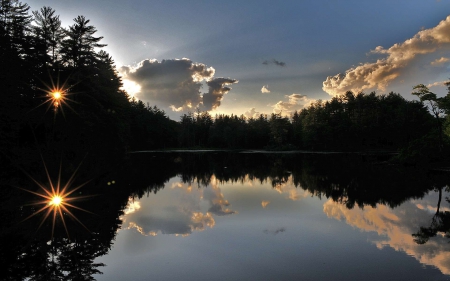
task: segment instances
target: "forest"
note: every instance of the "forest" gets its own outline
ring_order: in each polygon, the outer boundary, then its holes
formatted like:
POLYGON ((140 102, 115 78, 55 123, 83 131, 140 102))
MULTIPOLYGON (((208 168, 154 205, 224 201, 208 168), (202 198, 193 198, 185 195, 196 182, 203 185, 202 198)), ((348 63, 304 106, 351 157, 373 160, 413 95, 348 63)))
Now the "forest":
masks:
MULTIPOLYGON (((235 149, 364 151, 368 150, 401 151, 404 159, 411 161, 429 161, 444 155, 442 151, 448 151, 450 124, 447 114, 450 110, 450 95, 439 98, 422 84, 415 86, 412 93, 418 100, 409 101, 397 93, 381 94, 348 92, 344 95, 334 97, 327 101, 318 101, 288 116, 278 113, 248 118, 243 115, 215 115, 198 110, 182 115, 178 121, 171 120, 162 109, 131 97, 123 90, 121 80, 112 57, 102 49, 102 36, 97 36, 97 30, 84 15, 75 17, 71 26, 64 28, 55 10, 47 6, 31 12, 29 5, 15 0, 3 0, 0 10, 0 83, 3 99, 0 105, 0 149, 2 158, 22 162, 31 161, 37 149, 60 155, 64 158, 75 160, 81 157, 77 151, 82 151, 100 159, 119 159, 131 151, 181 148, 186 149, 212 148, 217 149, 235 149)), ((450 93, 450 81, 446 85, 450 93)))

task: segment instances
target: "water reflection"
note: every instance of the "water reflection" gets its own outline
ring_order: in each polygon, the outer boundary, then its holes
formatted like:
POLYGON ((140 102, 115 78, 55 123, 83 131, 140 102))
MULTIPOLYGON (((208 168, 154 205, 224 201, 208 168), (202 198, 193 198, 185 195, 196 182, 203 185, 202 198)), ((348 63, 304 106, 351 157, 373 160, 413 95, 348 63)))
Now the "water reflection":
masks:
MULTIPOLYGON (((121 256, 126 254, 136 268, 139 264, 155 273, 167 274, 167 267, 155 261, 151 265, 143 258, 137 259, 134 254, 152 256, 145 243, 152 241, 153 250, 157 249, 160 262, 174 262, 194 256, 204 260, 203 251, 210 249, 210 262, 219 262, 236 270, 228 278, 243 279, 248 269, 237 270, 242 263, 257 267, 267 267, 260 277, 268 278, 277 271, 269 272, 269 264, 286 268, 282 280, 302 276, 311 280, 323 280, 339 273, 342 278, 368 277, 356 270, 343 273, 336 267, 327 268, 328 275, 324 275, 317 266, 342 261, 342 267, 357 268, 362 261, 358 255, 378 255, 372 252, 358 252, 342 255, 349 250, 345 245, 352 245, 355 249, 364 248, 367 239, 379 249, 393 249, 410 256, 424 265, 436 266, 442 273, 450 275, 450 254, 447 233, 449 229, 450 213, 445 187, 448 183, 446 175, 435 175, 419 170, 412 170, 369 162, 358 154, 330 155, 295 155, 220 153, 158 153, 154 154, 137 154, 114 170, 98 170, 90 168, 79 172, 93 181, 79 189, 84 195, 95 194, 99 195, 80 202, 80 208, 91 210, 96 216, 80 213, 75 214, 92 233, 88 233, 71 222, 74 233, 67 239, 61 226, 56 228, 54 238, 50 240, 51 224, 45 224, 36 236, 29 229, 35 229, 40 220, 29 220, 22 224, 16 223, 34 211, 23 204, 31 199, 6 185, 2 186, 1 206, 5 212, 4 226, 0 232, 0 260, 7 268, 8 280, 21 280, 29 278, 40 280, 74 280, 94 277, 100 279, 99 271, 105 271, 105 280, 120 280, 120 268, 126 271, 127 264, 121 256), (341 226, 348 225, 370 235, 363 239, 341 226), (300 260, 308 266, 302 271, 293 265, 300 260), (174 236, 188 237, 180 243, 169 239, 174 236), (265 254, 273 258, 271 262, 262 258, 265 254), (284 265, 274 264, 274 260, 282 260, 284 265), (135 249, 135 253, 128 252, 123 245, 130 249, 135 249), (239 254, 231 259, 232 251, 239 254), (113 242, 116 250, 110 251, 113 242), (321 253, 326 249, 326 257, 321 253), (251 255, 259 258, 252 260, 251 255)), ((410 262, 405 260, 395 266, 408 266, 408 274, 400 270, 381 272, 375 266, 365 269, 377 280, 398 275, 418 280, 424 276, 438 276, 432 271, 422 272, 410 267, 410 262)), ((2 173, 2 182, 23 181, 20 177, 11 178, 2 173)), ((139 274, 133 271, 129 278, 140 281, 139 274)), ((171 274, 191 269, 181 268, 170 270, 171 274)), ((381 260, 390 261, 391 257, 383 256, 381 260)), ((148 280, 147 275, 142 275, 142 280, 148 280)))
MULTIPOLYGON (((43 172, 41 158, 29 165, 24 165, 20 168, 10 163, 2 166, 3 170, 0 174, 0 202, 2 218, 2 226, 0 230, 0 262, 2 269, 1 280, 91 280, 92 276, 101 272, 104 263, 94 261, 95 259, 108 253, 120 225, 118 218, 127 202, 129 191, 118 189, 112 192, 108 189, 104 177, 98 177, 106 171, 88 164, 80 168, 73 164, 60 167, 60 161, 48 161, 43 172), (40 194, 44 188, 49 195, 53 192, 72 196, 69 198, 77 198, 75 205, 63 201, 64 205, 70 206, 71 210, 64 208, 55 209, 51 219, 45 220, 49 212, 39 212, 39 208, 33 203, 42 199, 40 194), (49 175, 57 174, 55 179, 49 175), (95 182, 86 182, 95 178, 95 182), (74 176, 78 170, 78 176, 74 176)), ((5 164, 8 160, 0 159, 5 164)), ((68 196, 62 199, 68 201, 68 196)))
POLYGON ((172 234, 186 236, 190 235, 194 231, 202 231, 207 227, 212 228, 215 224, 214 216, 223 216, 237 213, 229 208, 229 203, 224 197, 220 189, 217 185, 217 180, 213 177, 208 182, 211 184, 206 188, 193 187, 192 183, 174 182, 170 182, 169 191, 164 190, 159 192, 157 198, 146 204, 141 204, 131 198, 125 211, 125 215, 122 217, 123 227, 128 229, 135 228, 140 234, 155 236, 159 233, 164 234, 172 234))
POLYGON ((363 231, 370 232, 376 232, 379 236, 371 241, 380 249, 386 247, 390 247, 414 257, 422 264, 435 266, 445 274, 450 274, 450 245, 447 238, 440 235, 433 240, 424 245, 419 244, 415 242, 411 234, 417 232, 418 226, 427 225, 430 220, 431 209, 432 211, 437 200, 437 195, 433 193, 420 200, 411 200, 394 209, 388 207, 384 205, 370 206, 363 209, 348 209, 344 206, 329 199, 324 205, 324 212, 330 217, 340 220, 344 220, 346 223, 363 231))

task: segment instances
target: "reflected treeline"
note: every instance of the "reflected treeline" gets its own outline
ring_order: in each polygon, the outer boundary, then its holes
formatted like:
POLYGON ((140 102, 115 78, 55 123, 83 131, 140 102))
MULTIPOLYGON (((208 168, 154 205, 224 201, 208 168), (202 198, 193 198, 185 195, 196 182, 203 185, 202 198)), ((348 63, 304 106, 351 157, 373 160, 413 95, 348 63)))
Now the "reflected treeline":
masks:
MULTIPOLYGON (((137 198, 159 191, 172 177, 179 176, 183 182, 200 188, 210 185, 212 178, 219 182, 243 182, 247 181, 268 182, 275 188, 292 181, 296 188, 306 190, 314 196, 333 199, 349 208, 380 204, 395 207, 409 199, 422 197, 429 191, 447 185, 445 177, 436 177, 424 171, 380 164, 382 155, 343 154, 295 154, 214 152, 194 153, 131 153, 128 159, 113 169, 96 167, 86 159, 77 172, 78 163, 46 163, 52 182, 56 184, 61 164, 61 187, 76 173, 68 190, 87 183, 69 196, 80 198, 70 202, 74 207, 67 206, 76 219, 64 211, 62 217, 55 215, 55 227, 53 232, 53 212, 43 221, 47 211, 31 216, 43 206, 32 205, 43 198, 22 189, 40 193, 44 193, 37 183, 49 186, 43 163, 36 163, 21 169, 10 164, 0 171, 0 191, 2 226, 0 233, 0 262, 5 270, 6 280, 93 280, 93 275, 101 272, 102 264, 94 262, 96 258, 107 254, 121 225, 121 217, 130 197, 137 198)), ((432 225, 432 229, 421 232, 432 233, 436 228, 439 232, 443 227, 432 225)), ((439 222, 445 222, 443 214, 438 211, 439 222)))
POLYGON ((394 208, 409 199, 422 197, 429 191, 434 189, 437 184, 430 173, 417 169, 381 164, 380 160, 386 160, 386 155, 375 155, 353 153, 345 154, 307 154, 243 153, 206 152, 202 153, 138 153, 132 155, 132 172, 136 175, 131 181, 138 179, 142 182, 134 182, 134 196, 140 197, 149 192, 155 192, 165 184, 171 177, 179 175, 184 183, 196 183, 199 187, 209 185, 212 174, 220 182, 243 182, 248 179, 263 182, 269 182, 275 187, 285 183, 291 178, 296 187, 308 191, 315 196, 329 198, 345 204, 349 209, 358 206, 384 204, 394 208))

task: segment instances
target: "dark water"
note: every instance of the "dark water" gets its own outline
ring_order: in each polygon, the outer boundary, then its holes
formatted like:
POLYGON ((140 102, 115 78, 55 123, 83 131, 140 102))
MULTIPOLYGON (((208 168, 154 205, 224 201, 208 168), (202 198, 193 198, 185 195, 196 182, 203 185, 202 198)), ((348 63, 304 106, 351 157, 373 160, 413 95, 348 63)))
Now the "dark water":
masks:
MULTIPOLYGON (((449 175, 381 164, 382 156, 355 154, 266 154, 211 152, 187 153, 134 153, 125 163, 106 171, 83 164, 67 190, 82 186, 66 198, 79 198, 68 202, 61 216, 57 213, 53 232, 53 211, 43 220, 47 210, 24 220, 42 207, 23 203, 34 203, 43 198, 20 188, 40 193, 44 192, 32 178, 45 187, 49 186, 44 173, 39 179, 39 166, 29 177, 23 176, 23 170, 12 174, 19 178, 4 175, 2 194, 1 262, 7 267, 5 280, 89 280, 90 276, 98 280, 450 280, 450 247, 448 235, 450 230, 449 175)), ((68 165, 67 177, 62 171, 61 186, 65 184, 77 167, 68 165)), ((57 177, 58 166, 49 166, 50 178, 57 177)))

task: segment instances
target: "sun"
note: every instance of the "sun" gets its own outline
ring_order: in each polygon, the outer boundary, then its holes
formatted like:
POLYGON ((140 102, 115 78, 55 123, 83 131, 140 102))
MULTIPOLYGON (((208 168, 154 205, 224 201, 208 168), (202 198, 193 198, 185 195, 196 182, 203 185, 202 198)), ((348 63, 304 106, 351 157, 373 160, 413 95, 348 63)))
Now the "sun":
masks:
POLYGON ((55 88, 56 89, 52 89, 47 93, 48 98, 46 102, 50 102, 50 104, 53 104, 55 111, 56 112, 59 107, 64 103, 66 106, 67 104, 67 100, 68 100, 66 92, 67 90, 55 88))
POLYGON ((47 94, 44 96, 45 100, 39 105, 36 108, 48 103, 47 112, 52 106, 56 115, 60 110, 64 116, 64 110, 63 106, 70 108, 73 112, 74 110, 69 104, 69 102, 75 102, 68 97, 72 94, 71 88, 75 85, 69 86, 67 81, 61 84, 60 86, 59 77, 55 83, 51 75, 49 74, 51 84, 41 81, 45 87, 41 88, 37 87, 37 89, 47 94))
POLYGON ((52 205, 54 205, 52 206, 58 207, 62 204, 63 200, 61 196, 57 195, 54 195, 51 199, 49 203, 47 204, 52 205))
POLYGON ((73 209, 77 209, 88 213, 92 213, 77 206, 71 203, 72 202, 82 198, 92 197, 92 195, 75 197, 71 195, 90 181, 88 181, 76 187, 72 188, 72 184, 76 173, 81 165, 81 163, 74 172, 65 185, 61 185, 61 164, 60 166, 59 175, 56 183, 51 177, 44 162, 44 166, 48 181, 48 185, 45 185, 39 182, 25 172, 29 178, 33 180, 40 188, 43 192, 41 193, 18 187, 18 188, 43 198, 43 200, 31 205, 41 205, 42 207, 22 221, 24 221, 40 213, 45 212, 38 229, 42 226, 46 219, 51 215, 52 217, 52 238, 53 236, 56 222, 56 218, 59 217, 65 229, 68 238, 70 238, 65 219, 66 215, 76 221, 89 232, 90 232, 87 228, 72 212, 69 208, 73 209))
POLYGON ((61 92, 57 91, 53 92, 52 91, 53 98, 56 100, 58 100, 62 97, 61 92))
POLYGON ((64 98, 61 92, 61 91, 56 90, 50 93, 51 99, 53 100, 53 104, 56 108, 57 107, 60 105, 60 100, 64 100, 64 98))

